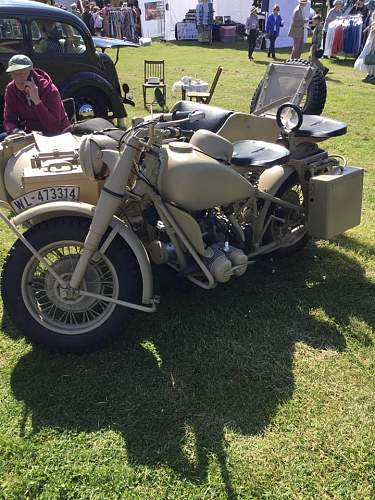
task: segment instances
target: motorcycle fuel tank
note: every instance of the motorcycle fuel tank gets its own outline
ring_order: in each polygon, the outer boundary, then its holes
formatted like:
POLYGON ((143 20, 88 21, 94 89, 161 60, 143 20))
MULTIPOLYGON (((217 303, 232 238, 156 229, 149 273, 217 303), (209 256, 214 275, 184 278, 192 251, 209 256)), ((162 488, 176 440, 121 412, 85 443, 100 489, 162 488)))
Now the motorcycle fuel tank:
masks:
POLYGON ((254 196, 254 188, 248 181, 224 163, 217 160, 199 150, 188 143, 174 142, 166 146, 168 157, 168 161, 162 165, 158 182, 159 191, 165 200, 176 203, 177 206, 189 211, 197 211, 225 205, 254 196))

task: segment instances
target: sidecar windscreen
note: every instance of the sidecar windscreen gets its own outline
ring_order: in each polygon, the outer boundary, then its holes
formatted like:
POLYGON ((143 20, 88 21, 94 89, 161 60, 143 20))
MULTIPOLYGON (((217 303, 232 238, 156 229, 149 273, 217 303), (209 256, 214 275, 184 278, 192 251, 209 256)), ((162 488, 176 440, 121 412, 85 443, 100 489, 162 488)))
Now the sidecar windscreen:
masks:
POLYGON ((292 103, 298 106, 301 102, 313 77, 315 69, 311 66, 301 64, 300 65, 269 64, 266 74, 262 82, 256 107, 253 113, 258 115, 262 113, 276 114, 277 110, 281 104, 288 102, 292 103))

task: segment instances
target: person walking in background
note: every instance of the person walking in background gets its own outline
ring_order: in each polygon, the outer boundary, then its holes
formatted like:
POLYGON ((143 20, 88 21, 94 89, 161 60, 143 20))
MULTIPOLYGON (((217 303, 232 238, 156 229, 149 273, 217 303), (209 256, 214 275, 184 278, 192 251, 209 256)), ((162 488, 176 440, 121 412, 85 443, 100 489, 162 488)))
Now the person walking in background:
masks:
POLYGON ((350 14, 353 15, 359 15, 359 13, 362 17, 364 23, 368 14, 368 10, 364 3, 364 0, 357 0, 355 5, 353 9, 350 14))
POLYGON ((93 36, 95 35, 94 20, 94 18, 90 9, 90 6, 88 2, 84 4, 84 11, 82 15, 82 19, 93 36))
POLYGON ((280 14, 280 8, 278 4, 274 4, 272 11, 272 13, 268 16, 266 24, 266 32, 269 42, 268 57, 276 58, 275 55, 275 44, 276 40, 280 33, 280 29, 283 25, 282 18, 280 14))
POLYGON ((310 51, 310 55, 309 59, 317 68, 321 70, 324 75, 328 74, 329 69, 323 66, 319 59, 319 51, 322 51, 321 47, 323 32, 323 25, 321 21, 321 16, 318 14, 313 17, 313 22, 314 28, 312 36, 312 43, 310 51))
POLYGON ((367 74, 362 81, 367 83, 368 82, 375 82, 375 10, 371 16, 371 23, 367 40, 365 45, 361 53, 355 63, 354 67, 359 70, 367 74))
POLYGON ((366 43, 370 31, 373 15, 375 11, 375 0, 368 0, 365 5, 367 9, 367 14, 366 18, 364 22, 363 37, 362 46, 364 47, 366 43))
MULTIPOLYGON (((343 15, 342 6, 343 8, 343 1, 341 0, 335 0, 333 4, 333 8, 329 10, 323 26, 323 50, 325 49, 326 39, 329 24, 337 18, 343 15)), ((328 56, 324 56, 325 58, 328 56)))
POLYGON ((140 8, 139 7, 138 0, 134 0, 133 5, 133 11, 135 19, 135 32, 136 36, 138 39, 142 37, 142 33, 141 16, 142 12, 140 8))
POLYGON ((305 30, 305 19, 303 14, 303 10, 306 5, 308 0, 299 0, 299 5, 294 9, 293 13, 290 27, 288 35, 289 37, 293 38, 293 47, 291 55, 291 59, 300 59, 303 47, 305 30))
POLYGON ((249 60, 254 60, 253 55, 254 49, 255 51, 257 37, 259 28, 259 22, 257 14, 257 7, 253 6, 250 9, 250 14, 246 21, 245 29, 248 41, 248 56, 249 60))
POLYGON ((103 19, 100 14, 99 12, 100 10, 98 6, 96 6, 93 8, 93 12, 92 14, 94 21, 94 27, 95 35, 97 36, 101 36, 101 34, 103 26, 103 19))

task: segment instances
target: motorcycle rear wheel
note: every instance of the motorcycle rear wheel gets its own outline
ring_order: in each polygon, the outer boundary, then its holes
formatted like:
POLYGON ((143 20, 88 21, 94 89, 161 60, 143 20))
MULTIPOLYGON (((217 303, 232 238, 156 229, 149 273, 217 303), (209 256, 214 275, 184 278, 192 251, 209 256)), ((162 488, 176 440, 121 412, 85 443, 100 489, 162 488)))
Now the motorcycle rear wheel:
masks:
MULTIPOLYGON (((309 236, 306 224, 306 215, 301 219, 297 212, 292 211, 276 204, 271 204, 267 214, 266 221, 273 215, 281 219, 285 219, 284 224, 278 220, 272 219, 264 236, 263 243, 268 244, 282 237, 284 240, 283 246, 271 252, 267 255, 274 257, 282 257, 290 255, 302 249, 308 242, 309 236)), ((304 206, 305 201, 301 185, 297 175, 291 175, 279 189, 275 196, 281 199, 297 205, 304 206)))
MULTIPOLYGON (((131 311, 123 307, 101 300, 86 297, 79 294, 69 299, 62 296, 57 281, 49 272, 29 251, 18 239, 11 249, 5 261, 2 273, 1 292, 5 308, 15 325, 33 342, 41 343, 51 350, 61 352, 77 352, 94 350, 125 331, 131 311)), ((111 244, 105 254, 96 253, 90 262, 81 285, 82 289, 98 294, 135 303, 140 303, 142 282, 138 263, 129 246, 118 236, 111 244)), ((76 217, 62 217, 40 223, 26 232, 25 236, 46 260, 59 276, 68 281, 79 258, 90 223, 88 219, 76 217)))

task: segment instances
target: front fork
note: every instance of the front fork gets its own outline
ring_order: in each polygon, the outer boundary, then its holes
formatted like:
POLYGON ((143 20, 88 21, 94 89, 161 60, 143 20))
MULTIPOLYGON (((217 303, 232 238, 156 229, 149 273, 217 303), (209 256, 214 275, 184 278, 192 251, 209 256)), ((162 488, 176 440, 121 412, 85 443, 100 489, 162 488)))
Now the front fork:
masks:
POLYGON ((92 257, 99 247, 100 242, 110 224, 113 216, 119 207, 125 194, 128 180, 133 160, 137 149, 138 142, 134 137, 128 140, 128 144, 124 151, 120 156, 113 170, 105 182, 101 192, 89 230, 84 243, 84 247, 70 280, 69 286, 74 289, 78 289, 86 271, 88 265, 92 257))

